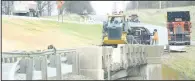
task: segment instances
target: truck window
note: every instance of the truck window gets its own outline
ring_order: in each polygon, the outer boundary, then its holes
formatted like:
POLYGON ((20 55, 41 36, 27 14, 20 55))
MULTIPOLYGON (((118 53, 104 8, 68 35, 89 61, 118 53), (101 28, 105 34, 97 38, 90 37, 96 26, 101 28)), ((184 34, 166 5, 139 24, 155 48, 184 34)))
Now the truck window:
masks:
POLYGON ((189 11, 179 11, 175 12, 167 12, 167 22, 172 22, 185 21, 190 21, 190 15, 189 11))

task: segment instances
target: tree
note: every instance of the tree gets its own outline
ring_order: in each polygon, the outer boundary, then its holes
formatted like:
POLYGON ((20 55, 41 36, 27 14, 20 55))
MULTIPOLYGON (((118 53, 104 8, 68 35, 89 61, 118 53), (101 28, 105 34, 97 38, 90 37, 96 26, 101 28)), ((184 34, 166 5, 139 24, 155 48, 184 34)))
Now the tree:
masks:
MULTIPOLYGON (((187 6, 191 6, 195 5, 195 1, 161 1, 161 7, 164 8, 174 7, 187 6)), ((159 1, 139 1, 139 9, 144 9, 148 8, 153 9, 151 8, 155 9, 158 9, 160 4, 159 1)), ((127 10, 130 9, 135 9, 136 7, 136 1, 132 1, 128 3, 127 6, 127 10)))
POLYGON ((2 14, 11 15, 13 6, 13 2, 15 1, 2 1, 2 9, 1 7, 2 11, 2 14))
POLYGON ((51 16, 51 10, 52 6, 51 8, 51 2, 49 1, 47 1, 47 5, 48 5, 47 9, 48 13, 48 16, 51 16))
POLYGON ((90 3, 90 1, 66 1, 64 5, 63 4, 63 8, 66 8, 66 12, 67 11, 71 13, 82 14, 84 10, 87 10, 88 13, 93 13, 94 10, 93 9, 90 3))
POLYGON ((36 1, 37 3, 37 7, 39 15, 42 16, 42 14, 44 10, 45 6, 46 8, 47 2, 48 1, 36 1))
POLYGON ((53 1, 47 1, 47 15, 50 16, 51 16, 52 11, 53 7, 53 5, 57 2, 53 1))

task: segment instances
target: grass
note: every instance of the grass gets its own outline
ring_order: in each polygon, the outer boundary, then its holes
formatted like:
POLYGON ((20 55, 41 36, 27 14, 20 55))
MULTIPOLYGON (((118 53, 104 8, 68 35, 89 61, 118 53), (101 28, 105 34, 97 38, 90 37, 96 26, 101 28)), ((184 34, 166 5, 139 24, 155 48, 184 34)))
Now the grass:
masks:
MULTIPOLYGON (((82 20, 81 16, 80 16, 76 14, 66 14, 68 15, 63 15, 63 19, 63 20, 70 21, 80 21, 81 18, 82 20)), ((56 21, 58 18, 58 16, 44 16, 43 18, 55 19, 56 21)), ((60 16, 60 20, 61 18, 62 16, 60 16)))
POLYGON ((102 32, 101 27, 103 27, 99 24, 82 24, 68 23, 64 22, 66 23, 60 23, 52 21, 42 21, 43 25, 44 24, 50 23, 58 25, 58 27, 60 30, 61 31, 71 36, 73 35, 74 36, 79 36, 77 37, 82 38, 87 40, 96 41, 96 42, 99 41, 100 37, 101 39, 101 30, 102 32))
MULTIPOLYGON (((66 23, 61 24, 63 23, 57 23, 61 29, 61 31, 65 32, 67 34, 77 36, 88 40, 95 41, 99 43, 101 38, 101 34, 102 28, 101 28, 102 26, 98 24, 92 25, 94 24, 90 25, 82 24, 76 24, 68 23, 64 22, 66 23)), ((81 16, 74 14, 70 14, 68 15, 64 15, 63 19, 67 21, 81 21, 78 19, 82 19, 81 16)), ((45 16, 45 17, 42 18, 58 19, 58 16, 48 16, 50 17, 45 16)), ((47 21, 46 21, 47 23, 49 22, 47 21)), ((54 23, 53 21, 52 23, 54 23)))
POLYGON ((194 65, 195 67, 195 61, 193 57, 194 57, 195 47, 195 46, 191 46, 186 48, 187 53, 183 53, 179 54, 180 53, 171 54, 171 59, 169 59, 165 62, 163 63, 166 64, 170 67, 183 74, 189 79, 193 79, 194 81, 195 77, 195 74, 194 76, 195 70, 194 65))
POLYGON ((40 31, 45 30, 49 28, 57 28, 61 31, 67 34, 72 35, 81 36, 81 38, 92 40, 99 40, 97 39, 101 38, 101 30, 102 32, 101 27, 103 27, 99 24, 82 24, 68 23, 64 22, 66 23, 60 23, 53 21, 41 20, 37 21, 33 20, 32 22, 32 20, 16 19, 12 19, 12 20, 5 18, 4 17, 2 23, 5 24, 12 24, 16 26, 17 27, 21 27, 25 29, 27 29, 33 31, 40 31), (24 22, 22 23, 17 23, 19 22, 24 22), (18 21, 16 22, 13 21, 18 21), (29 26, 27 27, 24 26, 29 26))
MULTIPOLYGON (((8 40, 13 40, 18 42, 19 41, 24 43, 28 46, 25 47, 31 48, 30 47, 39 45, 42 43, 43 45, 47 45, 52 43, 55 45, 56 42, 51 42, 54 41, 65 42, 66 42, 67 46, 66 44, 65 47, 71 46, 71 44, 74 44, 76 46, 83 44, 82 45, 88 44, 86 45, 92 44, 96 44, 100 43, 101 37, 101 28, 102 26, 98 24, 84 24, 66 23, 61 23, 53 21, 39 20, 30 20, 26 19, 14 18, 3 17, 2 20, 2 38, 8 40), (32 43, 33 43, 33 45, 29 45, 32 43), (49 40, 53 40, 51 41, 49 40), (46 43, 47 40, 47 44, 46 43)), ((7 44, 3 44, 3 48, 7 46, 7 44)), ((58 47, 57 45, 56 47, 58 47)), ((17 50, 19 50, 18 48, 17 50)), ((18 46, 19 48, 19 45, 18 46)))
MULTIPOLYGON (((178 7, 174 8, 160 9, 162 10, 156 9, 149 9, 139 10, 137 11, 135 10, 127 12, 126 14, 131 13, 135 13, 139 15, 140 21, 145 23, 157 25, 161 26, 166 27, 166 12, 169 11, 190 11, 191 17, 192 27, 192 34, 191 36, 193 41, 195 41, 195 33, 193 31, 195 31, 195 28, 192 26, 195 26, 195 7, 193 6, 188 6, 186 7, 178 7)), ((169 66, 169 67, 179 72, 180 73, 184 74, 188 79, 193 79, 194 81, 195 77, 195 70, 194 65, 195 67, 195 61, 193 57, 195 57, 194 52, 195 54, 195 48, 194 46, 190 46, 186 48, 185 48, 187 52, 188 53, 177 53, 171 54, 171 57, 173 57, 169 59, 163 63, 169 66)), ((177 74, 173 75, 171 75, 175 77, 177 74)))

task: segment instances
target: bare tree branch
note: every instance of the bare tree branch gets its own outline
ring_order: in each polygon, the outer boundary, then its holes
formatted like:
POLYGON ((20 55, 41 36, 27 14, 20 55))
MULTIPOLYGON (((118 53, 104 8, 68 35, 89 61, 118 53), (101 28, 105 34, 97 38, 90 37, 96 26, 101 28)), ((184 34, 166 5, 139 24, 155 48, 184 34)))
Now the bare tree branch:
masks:
POLYGON ((37 6, 39 13, 39 14, 41 17, 44 10, 45 6, 46 8, 47 2, 48 1, 35 1, 37 2, 37 6))

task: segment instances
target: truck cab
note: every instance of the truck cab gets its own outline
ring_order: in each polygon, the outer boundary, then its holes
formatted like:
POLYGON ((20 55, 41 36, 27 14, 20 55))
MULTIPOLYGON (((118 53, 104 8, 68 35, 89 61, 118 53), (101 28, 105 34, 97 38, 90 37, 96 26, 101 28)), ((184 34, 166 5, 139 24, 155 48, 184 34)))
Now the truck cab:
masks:
POLYGON ((190 18, 190 12, 188 11, 173 11, 171 12, 167 12, 167 21, 168 37, 169 45, 189 45, 191 44, 190 40, 191 42, 191 26, 192 28, 190 18))
POLYGON ((24 16, 37 17, 38 16, 37 3, 34 1, 14 1, 13 6, 14 4, 13 11, 13 15, 24 16))

